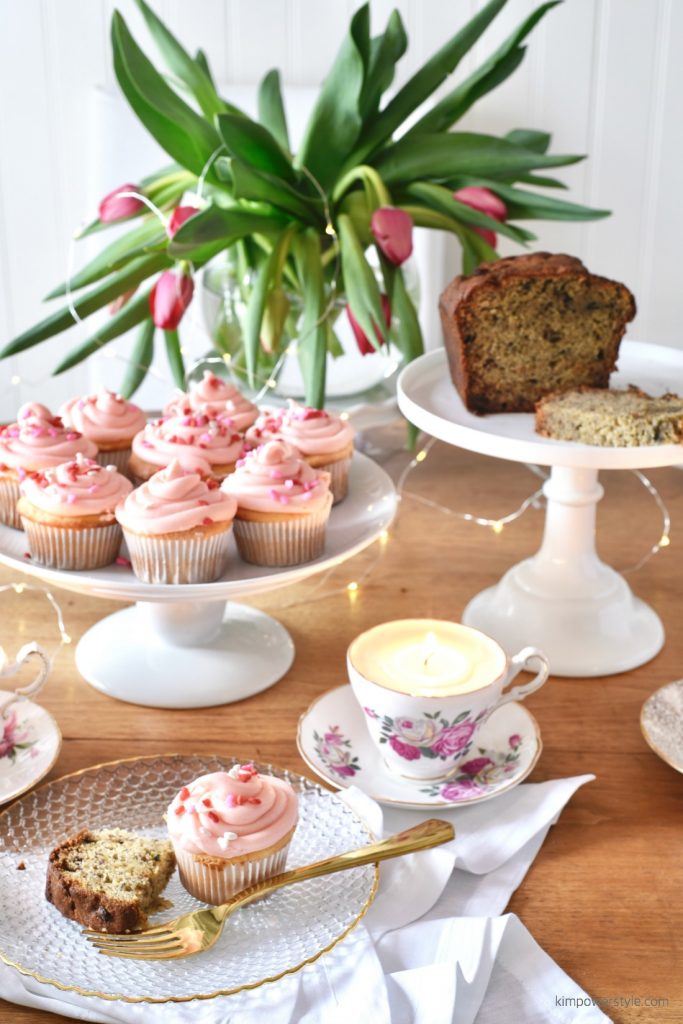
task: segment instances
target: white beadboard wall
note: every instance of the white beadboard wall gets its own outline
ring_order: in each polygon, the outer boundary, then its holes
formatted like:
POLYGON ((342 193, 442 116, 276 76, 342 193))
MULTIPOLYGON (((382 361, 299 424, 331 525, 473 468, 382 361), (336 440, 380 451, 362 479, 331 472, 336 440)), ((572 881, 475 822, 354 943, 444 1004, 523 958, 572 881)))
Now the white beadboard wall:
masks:
MULTIPOLYGON (((568 0, 549 14, 530 36, 526 59, 513 78, 477 105, 464 124, 471 130, 500 134, 516 126, 552 130, 554 151, 589 153, 589 160, 559 173, 570 187, 569 198, 614 210, 612 218, 592 224, 533 223, 541 248, 578 254, 593 270, 625 281, 637 295, 639 314, 629 333, 644 340, 677 346, 683 341, 683 308, 678 249, 683 230, 680 168, 683 163, 683 61, 683 3, 672 0, 568 0)), ((0 345, 47 313, 40 297, 66 276, 70 234, 92 214, 94 198, 124 179, 93 181, 91 101, 97 89, 115 93, 108 34, 112 10, 117 6, 150 54, 154 49, 131 0, 0 0, 0 345)), ((324 76, 357 1, 351 0, 159 0, 153 5, 190 49, 204 48, 221 83, 253 84, 272 66, 280 67, 287 85, 316 85, 324 76)), ((81 366, 58 378, 48 376, 61 355, 87 334, 78 324, 66 335, 0 364, 0 421, 11 417, 21 402, 38 396, 52 407, 88 386, 88 371, 81 366)), ((399 7, 410 36, 410 50, 402 62, 400 82, 484 3, 479 0, 371 0, 373 28, 382 27, 392 7, 399 7)), ((433 312, 441 285, 459 270, 456 249, 435 241, 423 316, 433 343, 437 325, 433 312)), ((511 0, 458 72, 467 73, 537 4, 531 0, 511 0)), ((131 144, 129 181, 146 172, 131 144)), ((113 359, 111 387, 118 385, 124 366, 113 359)), ((122 354, 129 341, 111 343, 122 354)))

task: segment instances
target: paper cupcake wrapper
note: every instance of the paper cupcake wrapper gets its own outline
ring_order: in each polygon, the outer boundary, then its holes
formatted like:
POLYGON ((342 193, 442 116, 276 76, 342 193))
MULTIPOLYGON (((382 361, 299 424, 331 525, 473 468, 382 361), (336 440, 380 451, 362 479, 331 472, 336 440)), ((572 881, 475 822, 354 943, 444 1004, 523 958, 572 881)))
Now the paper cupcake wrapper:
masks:
POLYGON ((331 506, 327 504, 320 510, 310 514, 302 514, 298 520, 290 520, 263 522, 257 522, 235 518, 234 523, 235 537, 238 549, 243 559, 250 563, 263 566, 284 566, 301 564, 316 559, 323 554, 325 544, 326 528, 331 506))
POLYGON ((330 487, 333 497, 333 505, 337 504, 345 498, 348 492, 348 484, 349 470, 352 459, 350 457, 316 467, 320 470, 326 471, 331 475, 330 487))
POLYGON ((23 529, 21 519, 17 511, 17 503, 20 497, 19 482, 11 479, 0 480, 0 522, 19 530, 23 529))
POLYGON ((131 453, 131 447, 107 451, 98 451, 96 458, 97 463, 104 467, 110 465, 114 465, 118 472, 130 479, 128 472, 128 463, 131 453))
POLYGON ((33 561, 50 568, 72 570, 82 570, 99 568, 113 563, 119 552, 121 541, 121 529, 118 523, 103 526, 80 529, 73 529, 34 522, 26 517, 22 517, 23 526, 27 536, 28 547, 33 561))
POLYGON ((229 528, 219 533, 190 533, 180 538, 147 535, 143 536, 124 529, 124 534, 134 574, 144 582, 151 583, 173 584, 210 582, 217 579, 223 574, 227 559, 230 532, 229 528))
POLYGON ((219 905, 228 901, 232 895, 258 882, 263 881, 284 871, 290 842, 267 856, 252 860, 233 863, 227 859, 224 866, 218 867, 208 865, 196 860, 193 855, 175 847, 176 859, 182 884, 190 894, 202 902, 214 905, 219 905))

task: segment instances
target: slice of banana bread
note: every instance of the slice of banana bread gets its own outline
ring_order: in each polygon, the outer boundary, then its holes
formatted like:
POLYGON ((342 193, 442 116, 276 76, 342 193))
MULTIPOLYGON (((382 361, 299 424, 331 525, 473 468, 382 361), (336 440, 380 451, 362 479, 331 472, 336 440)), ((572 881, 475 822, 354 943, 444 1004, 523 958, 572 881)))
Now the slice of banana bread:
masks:
POLYGON ((635 301, 625 285, 589 273, 581 261, 571 256, 541 252, 503 259, 480 266, 472 275, 456 277, 441 295, 440 310, 452 379, 468 410, 480 414, 498 412, 533 412, 536 401, 550 393, 582 386, 607 387, 627 322, 635 316, 635 301))
POLYGON ((65 916, 89 928, 112 933, 120 933, 142 929, 147 925, 147 914, 158 907, 160 894, 167 884, 175 868, 175 856, 170 842, 143 837, 119 829, 95 831, 85 829, 61 843, 50 853, 47 873, 46 898, 65 916))
POLYGON ((584 387, 567 392, 551 394, 538 402, 536 408, 536 431, 543 436, 593 445, 619 447, 680 443, 683 439, 683 398, 670 393, 655 399, 632 385, 628 390, 609 390, 584 387))

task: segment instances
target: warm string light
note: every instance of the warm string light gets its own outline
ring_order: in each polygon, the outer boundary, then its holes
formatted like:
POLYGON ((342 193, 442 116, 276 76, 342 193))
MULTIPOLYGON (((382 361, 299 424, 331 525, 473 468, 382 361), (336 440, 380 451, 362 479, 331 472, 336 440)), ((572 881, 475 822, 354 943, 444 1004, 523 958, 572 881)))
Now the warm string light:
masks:
POLYGON ((43 594, 52 608, 55 614, 60 640, 58 647, 49 655, 52 660, 56 654, 63 646, 71 644, 72 639, 66 628, 61 607, 52 593, 47 588, 23 582, 14 582, 0 586, 0 594, 11 590, 18 595, 23 594, 26 590, 43 594))

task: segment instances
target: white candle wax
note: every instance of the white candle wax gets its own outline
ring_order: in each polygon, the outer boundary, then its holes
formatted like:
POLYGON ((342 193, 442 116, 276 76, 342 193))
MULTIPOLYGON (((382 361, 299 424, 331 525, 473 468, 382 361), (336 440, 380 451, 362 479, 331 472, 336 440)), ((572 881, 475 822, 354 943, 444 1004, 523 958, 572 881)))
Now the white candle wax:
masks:
POLYGON ((474 691, 494 681, 504 672, 506 663, 504 652, 494 641, 477 631, 455 623, 436 620, 401 620, 377 626, 358 637, 351 646, 349 656, 355 669, 368 679, 386 688, 411 695, 440 696, 474 691))

